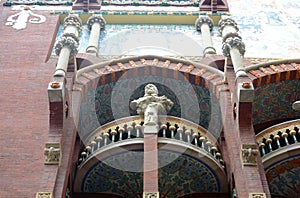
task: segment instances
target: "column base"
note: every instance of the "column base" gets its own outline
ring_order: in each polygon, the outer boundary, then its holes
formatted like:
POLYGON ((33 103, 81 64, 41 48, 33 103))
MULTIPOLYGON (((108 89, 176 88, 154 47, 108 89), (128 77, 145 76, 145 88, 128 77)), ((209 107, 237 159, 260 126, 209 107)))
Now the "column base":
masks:
POLYGON ((143 192, 143 198, 159 198, 159 192, 143 192))

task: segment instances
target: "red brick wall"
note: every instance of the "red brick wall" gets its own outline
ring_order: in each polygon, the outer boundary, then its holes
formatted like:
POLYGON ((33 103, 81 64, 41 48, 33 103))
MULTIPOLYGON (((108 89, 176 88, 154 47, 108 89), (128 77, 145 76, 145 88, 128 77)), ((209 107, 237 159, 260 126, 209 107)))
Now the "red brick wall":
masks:
POLYGON ((10 7, 3 7, 1 4, 0 9, 1 16, 0 37, 0 47, 1 51, 0 56, 0 105, 1 109, 0 114, 0 143, 1 147, 0 154, 0 197, 35 197, 36 192, 41 191, 49 191, 53 186, 53 173, 50 169, 55 169, 54 166, 47 169, 47 173, 43 172, 45 170, 43 149, 45 144, 48 140, 49 118, 49 107, 48 102, 47 87, 55 68, 55 64, 44 64, 52 47, 52 40, 55 35, 58 22, 58 15, 50 15, 49 12, 33 11, 35 13, 44 15, 47 19, 45 23, 39 24, 34 24, 28 23, 26 29, 20 30, 16 30, 11 27, 5 25, 7 17, 20 11, 12 11, 10 7))

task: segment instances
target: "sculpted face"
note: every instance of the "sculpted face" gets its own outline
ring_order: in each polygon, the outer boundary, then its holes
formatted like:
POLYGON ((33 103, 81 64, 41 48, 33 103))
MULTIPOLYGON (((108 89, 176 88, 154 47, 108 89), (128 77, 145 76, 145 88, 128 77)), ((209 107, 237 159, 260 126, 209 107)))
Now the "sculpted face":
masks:
POLYGON ((145 95, 158 95, 158 91, 156 86, 152 84, 149 84, 145 86, 145 95))

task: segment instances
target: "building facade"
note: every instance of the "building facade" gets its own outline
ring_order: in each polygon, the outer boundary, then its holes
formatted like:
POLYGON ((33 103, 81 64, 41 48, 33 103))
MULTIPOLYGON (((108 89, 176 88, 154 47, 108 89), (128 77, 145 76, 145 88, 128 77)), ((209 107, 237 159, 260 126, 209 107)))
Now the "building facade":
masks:
POLYGON ((2 149, 0 153, 0 197, 75 197, 133 197, 190 198, 194 197, 237 198, 295 198, 300 196, 300 106, 300 61, 297 56, 300 48, 297 40, 300 36, 299 16, 294 12, 300 9, 296 1, 253 1, 251 5, 245 2, 220 0, 216 1, 115 1, 80 0, 74 1, 8 1, 1 2, 1 19, 0 40, 2 52, 0 56, 1 66, 1 141, 2 149))

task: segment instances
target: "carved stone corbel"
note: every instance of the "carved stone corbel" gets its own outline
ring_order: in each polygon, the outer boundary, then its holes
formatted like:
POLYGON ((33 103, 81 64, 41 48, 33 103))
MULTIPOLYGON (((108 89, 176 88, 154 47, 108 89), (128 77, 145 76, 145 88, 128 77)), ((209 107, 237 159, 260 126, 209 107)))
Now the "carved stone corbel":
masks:
POLYGON ((36 198, 52 198, 53 197, 51 192, 37 192, 36 194, 36 198))
POLYGON ((259 152, 256 144, 243 144, 242 146, 241 153, 241 157, 243 165, 248 166, 256 166, 257 164, 257 157, 259 152))
POLYGON ((46 143, 44 150, 45 159, 44 164, 49 165, 58 165, 60 162, 61 154, 61 150, 60 143, 46 143))

